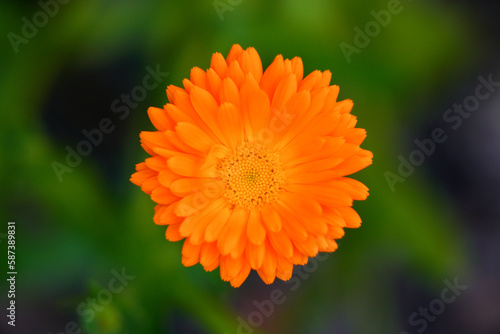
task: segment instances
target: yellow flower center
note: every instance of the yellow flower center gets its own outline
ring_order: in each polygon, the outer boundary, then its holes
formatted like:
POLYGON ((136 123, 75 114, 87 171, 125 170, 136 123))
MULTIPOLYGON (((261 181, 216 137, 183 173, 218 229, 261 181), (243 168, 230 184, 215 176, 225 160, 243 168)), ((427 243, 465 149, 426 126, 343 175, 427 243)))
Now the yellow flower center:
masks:
POLYGON ((224 195, 231 204, 239 206, 249 210, 277 200, 279 192, 284 188, 285 176, 282 163, 280 162, 278 153, 269 151, 266 147, 261 144, 244 142, 235 150, 222 159, 217 166, 219 173, 219 178, 226 184, 226 191, 224 195))

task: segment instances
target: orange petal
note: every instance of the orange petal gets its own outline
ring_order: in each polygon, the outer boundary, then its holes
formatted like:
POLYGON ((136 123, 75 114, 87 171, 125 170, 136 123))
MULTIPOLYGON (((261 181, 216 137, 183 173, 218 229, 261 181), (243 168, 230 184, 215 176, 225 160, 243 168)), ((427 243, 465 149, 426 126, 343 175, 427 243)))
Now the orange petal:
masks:
POLYGON ((244 230, 243 233, 241 235, 240 239, 233 250, 230 252, 230 256, 234 258, 238 258, 245 254, 244 253, 244 252, 248 242, 248 239, 245 232, 244 230))
MULTIPOLYGON (((172 119, 174 123, 183 122, 195 123, 192 117, 187 113, 183 110, 176 106, 176 105, 168 103, 164 107, 164 109, 167 115, 172 119)), ((167 130, 174 130, 171 128, 167 130)))
POLYGON ((158 147, 171 148, 171 145, 169 145, 169 142, 164 133, 165 132, 153 131, 155 132, 147 131, 143 131, 139 134, 141 139, 149 148, 158 147))
POLYGON ((222 82, 219 94, 220 96, 220 104, 227 102, 231 103, 237 107, 241 106, 240 105, 240 93, 238 88, 234 82, 231 78, 225 78, 222 82))
POLYGON ((357 122, 357 117, 351 114, 345 113, 343 114, 337 113, 339 116, 338 122, 334 128, 329 133, 330 135, 335 136, 344 136, 349 130, 354 128, 357 122))
POLYGON ((324 138, 314 135, 307 136, 300 136, 300 141, 297 137, 293 140, 281 150, 280 154, 280 158, 284 161, 288 162, 292 162, 298 157, 307 155, 314 148, 323 146, 325 142, 324 138))
POLYGON ((182 252, 182 264, 187 267, 192 266, 198 263, 199 262, 201 245, 193 245, 190 241, 189 239, 186 239, 183 245, 182 252))
POLYGON ((219 109, 218 116, 218 120, 221 129, 224 133, 226 141, 231 148, 236 149, 241 143, 243 139, 243 124, 240 111, 233 104, 229 103, 222 103, 219 109))
POLYGON ((316 200, 322 204, 333 206, 352 206, 352 198, 346 196, 346 193, 339 190, 333 187, 327 187, 323 185, 309 184, 289 184, 288 187, 289 191, 291 192, 304 194, 309 197, 316 200))
POLYGON ((284 63, 282 55, 277 55, 273 62, 265 71, 260 81, 261 88, 265 91, 268 96, 271 101, 275 91, 278 84, 282 78, 284 74, 284 63))
POLYGON ((221 261, 225 261, 227 276, 230 279, 234 278, 241 270, 243 268, 244 264, 244 259, 240 257, 238 258, 234 258, 230 256, 223 256, 221 261))
POLYGON ((259 269, 262 265, 266 253, 265 250, 265 242, 262 242, 262 243, 258 245, 250 243, 247 246, 246 251, 246 255, 250 265, 252 269, 259 269))
MULTIPOLYGON (((284 133, 286 138, 282 139, 282 141, 286 141, 280 145, 286 150, 288 145, 298 146, 297 142, 300 143, 307 139, 322 137, 316 130, 315 125, 313 121, 320 112, 327 94, 327 89, 321 89, 310 93, 309 105, 308 109, 301 108, 293 115, 297 115, 287 126, 288 131, 284 133)), ((315 147, 317 146, 309 146, 309 148, 315 147)), ((331 126, 330 130, 334 128, 331 126)))
POLYGON ((324 210, 323 216, 326 220, 329 227, 336 227, 341 228, 346 226, 345 220, 335 208, 328 207, 324 207, 323 212, 324 210))
POLYGON ((305 91, 310 91, 319 80, 321 80, 322 75, 320 70, 315 70, 308 75, 299 83, 298 87, 298 91, 307 90, 305 91))
POLYGON ((143 182, 152 177, 155 177, 159 173, 154 170, 153 170, 148 167, 144 161, 136 166, 136 168, 138 171, 131 175, 131 182, 139 186, 140 186, 144 183, 143 182), (138 169, 141 168, 141 170, 138 169))
POLYGON ((149 169, 145 162, 142 162, 137 164, 136 165, 135 167, 137 171, 140 171, 149 169))
POLYGON ((236 288, 240 286, 245 281, 249 274, 251 270, 251 269, 248 263, 244 263, 243 266, 238 274, 230 280, 230 284, 234 287, 236 288))
POLYGON ((298 265, 303 265, 307 264, 308 260, 308 256, 304 254, 294 246, 294 253, 292 259, 292 263, 298 265))
POLYGON ((316 235, 319 234, 321 235, 327 233, 327 224, 325 220, 322 216, 322 207, 314 200, 307 197, 303 194, 287 193, 282 193, 278 202, 282 206, 287 208, 297 219, 308 232, 316 235))
POLYGON ((282 224, 280 216, 271 205, 267 204, 262 207, 262 217, 265 224, 265 225, 269 231, 277 232, 281 230, 282 226, 282 224))
POLYGON ((335 208, 344 219, 346 223, 346 227, 351 228, 356 228, 360 227, 361 223, 361 219, 357 212, 351 207, 338 207, 340 208, 335 208))
POLYGON ((206 157, 204 164, 200 168, 205 171, 209 171, 211 169, 213 170, 217 165, 220 160, 225 158, 230 153, 230 149, 226 146, 218 144, 216 144, 211 147, 210 151, 206 157))
POLYGON ((320 113, 310 121, 307 128, 303 131, 302 136, 312 135, 319 136, 324 136, 328 135, 335 136, 340 136, 333 132, 338 124, 341 115, 337 113, 320 113))
POLYGON ((307 194, 287 192, 282 192, 278 198, 285 203, 291 208, 301 213, 307 215, 307 214, 320 215, 322 214, 322 210, 321 206, 315 201, 309 198, 307 194))
POLYGON ((270 245, 268 241, 266 241, 266 254, 262 265, 257 271, 262 280, 267 284, 272 284, 274 281, 276 276, 277 260, 276 253, 274 249, 270 245))
POLYGON ((241 96, 241 111, 243 115, 243 123, 246 134, 248 139, 252 141, 255 135, 253 131, 252 126, 250 122, 250 114, 252 111, 250 108, 250 102, 252 99, 260 90, 259 86, 253 75, 249 74, 245 79, 244 83, 241 87, 240 98, 241 96))
POLYGON ((274 232, 270 231, 268 234, 268 238, 271 244, 276 251, 278 255, 280 255, 286 258, 290 258, 293 254, 293 248, 292 243, 289 238, 285 231, 282 230, 278 232, 274 232))
POLYGON ((293 214, 290 209, 284 206, 274 203, 273 208, 279 213, 282 219, 287 223, 283 224, 283 228, 288 235, 292 240, 306 240, 308 234, 306 230, 302 224, 297 218, 293 216, 293 214))
POLYGON ((207 271, 211 271, 218 267, 219 266, 219 262, 220 254, 217 247, 216 242, 211 242, 213 243, 206 243, 202 244, 200 252, 200 263, 204 268, 207 271))
POLYGON ((162 109, 154 107, 150 107, 147 112, 149 117, 149 118, 156 129, 160 131, 171 130, 173 129, 173 124, 172 120, 168 117, 164 109, 162 109))
POLYGON ((224 77, 228 67, 226 61, 221 53, 217 52, 215 53, 214 53, 211 59, 211 62, 210 67, 216 71, 216 72, 221 78, 224 77))
POLYGON ((170 170, 175 173, 182 176, 191 177, 210 178, 216 176, 216 170, 209 170, 201 169, 204 161, 201 158, 190 155, 183 156, 176 156, 171 158, 166 162, 170 170))
POLYGON ((230 253, 236 246, 238 242, 241 242, 241 238, 246 228, 248 216, 248 212, 244 209, 239 207, 235 207, 232 212, 218 241, 218 246, 221 254, 225 255, 230 253))
POLYGON ((292 69, 292 65, 290 59, 285 59, 284 62, 285 74, 289 74, 293 73, 292 69))
POLYGON ((239 58, 239 57, 243 52, 243 51, 242 47, 238 44, 234 44, 231 48, 226 59, 228 65, 239 58))
POLYGON ((174 195, 168 188, 165 188, 160 186, 154 189, 151 194, 151 199, 156 203, 168 205, 180 199, 179 198, 179 197, 174 195))
POLYGON ((190 123, 180 122, 175 128, 178 135, 182 141, 191 147, 201 152, 208 152, 213 145, 215 144, 209 136, 203 131, 198 127, 190 123))
POLYGON ((147 194, 151 195, 152 191, 161 186, 157 178, 158 177, 151 177, 143 182, 141 189, 143 191, 147 194))
POLYGON ((167 96, 168 100, 172 103, 176 103, 176 97, 178 93, 186 93, 184 89, 181 88, 174 85, 168 85, 166 91, 167 96))
POLYGON ((334 109, 336 105, 339 92, 339 86, 334 85, 328 87, 328 93, 323 106, 322 111, 323 112, 329 113, 334 109))
POLYGON ((287 181, 291 183, 302 184, 309 184, 327 182, 339 176, 339 173, 335 171, 324 171, 320 172, 308 172, 300 173, 293 175, 287 175, 287 181))
POLYGON ((190 237, 192 244, 200 244, 205 242, 205 235, 207 227, 216 219, 220 212, 220 211, 225 203, 225 199, 220 198, 213 202, 215 209, 211 210, 206 214, 199 218, 191 233, 190 237), (222 205, 218 205, 217 202, 223 203, 222 205))
POLYGON ((152 156, 154 157, 147 158, 145 161, 146 165, 151 169, 158 172, 167 168, 166 162, 165 158, 164 158, 160 156, 152 156))
POLYGON ((326 171, 331 171, 335 167, 341 164, 345 160, 338 157, 333 158, 328 158, 315 160, 305 163, 297 165, 287 169, 286 172, 287 177, 297 176, 298 179, 300 179, 300 175, 307 173, 321 172, 326 171))
POLYGON ((270 124, 271 111, 269 98, 263 90, 259 91, 250 98, 248 106, 248 112, 249 118, 253 133, 258 139, 262 140, 261 136, 263 135, 262 130, 265 129, 269 130, 270 124))
POLYGON ((293 272, 293 264, 290 260, 279 255, 277 255, 277 265, 276 276, 280 279, 284 281, 285 281, 289 280, 292 276, 293 272))
MULTIPOLYGON (((168 160, 169 158, 180 155, 189 155, 188 153, 182 152, 178 150, 178 149, 174 147, 170 149, 167 149, 159 147, 154 147, 153 150, 153 155, 158 155, 168 160)), ((198 154, 194 154, 199 156, 201 152, 194 151, 198 154)))
POLYGON ((226 258, 227 256, 220 255, 220 276, 223 281, 229 281, 230 279, 230 278, 227 271, 226 258))
POLYGON ((328 87, 330 83, 332 75, 330 71, 328 70, 327 70, 323 72, 320 80, 314 85, 313 89, 317 89, 321 88, 328 87))
POLYGON ((212 199, 220 197, 223 192, 223 185, 220 184, 220 182, 214 179, 200 178, 179 178, 171 183, 170 189, 172 193, 180 197, 184 197, 197 192, 206 192, 204 195, 212 199), (205 185, 207 187, 205 190, 205 185))
POLYGON ((342 114, 346 113, 350 113, 353 107, 353 101, 349 99, 348 99, 338 102, 337 103, 334 108, 334 112, 338 112, 342 114))
POLYGON ((168 140, 178 151, 188 154, 199 156, 203 156, 204 154, 198 150, 195 149, 188 145, 182 140, 181 139, 177 133, 173 131, 165 131, 164 133, 168 140))
POLYGON ((331 252, 335 251, 338 247, 337 243, 332 239, 328 239, 323 236, 317 236, 317 240, 319 248, 319 252, 331 252))
POLYGON ((291 63, 292 71, 295 75, 298 81, 301 81, 303 77, 303 63, 301 58, 299 57, 295 57, 291 59, 291 63))
POLYGON ((228 222, 229 218, 231 215, 231 209, 227 206, 223 207, 218 215, 207 227, 205 234, 205 240, 208 242, 213 242, 219 239, 221 233, 224 228, 228 222))
POLYGON ((249 47, 239 56, 238 61, 244 73, 247 74, 251 73, 257 82, 259 82, 262 76, 263 71, 260 57, 254 47, 249 47))
MULTIPOLYGON (((286 131, 282 131, 283 135, 280 137, 282 137, 275 146, 276 150, 280 150, 285 146, 302 131, 306 124, 299 126, 298 123, 303 117, 303 114, 307 112, 310 105, 310 93, 306 91, 302 91, 297 93, 294 93, 290 96, 285 105, 282 112, 279 114, 283 115, 279 118, 283 121, 286 131)), ((273 109, 273 112, 277 112, 277 109, 273 109)))
POLYGON ((358 128, 354 128, 349 130, 344 133, 344 137, 346 141, 355 145, 361 145, 365 138, 366 138, 367 134, 365 129, 358 128))
POLYGON ((207 80, 207 73, 200 68, 198 67, 193 67, 191 70, 190 81, 195 85, 206 90, 208 89, 207 80))
POLYGON ((308 238, 304 241, 293 241, 295 246, 304 254, 308 256, 308 257, 312 257, 316 256, 319 250, 319 249, 318 245, 314 236, 308 234, 308 238))
POLYGON ((345 234, 345 232, 343 228, 336 226, 329 225, 328 228, 329 229, 328 232, 327 237, 330 239, 341 239, 345 234))
POLYGON ((215 98, 216 102, 219 102, 220 86, 221 88, 222 81, 218 74, 212 69, 208 69, 207 73, 208 87, 209 90, 215 98))
POLYGON ((232 79, 237 86, 240 87, 243 83, 245 79, 245 75, 238 62, 239 61, 234 61, 229 64, 228 72, 227 70, 226 75, 227 77, 232 79))
MULTIPOLYGON (((201 208, 194 214, 187 217, 184 221, 181 227, 180 232, 185 236, 191 235, 196 228, 200 223, 206 225, 204 221, 206 219, 211 221, 214 219, 225 204, 225 200, 220 198, 210 202, 202 208, 201 208)), ((178 206, 182 204, 179 202, 178 206)))
POLYGON ((296 156, 293 160, 287 162, 287 166, 292 167, 300 164, 312 162, 320 159, 324 159, 331 156, 337 152, 342 146, 345 142, 345 139, 341 137, 323 137, 323 145, 317 148, 319 149, 314 151, 312 150, 308 153, 296 156))
POLYGON ((221 141, 224 137, 216 121, 216 117, 219 107, 216 101, 212 95, 207 91, 203 89, 197 87, 193 87, 190 97, 193 106, 199 116, 203 121, 221 141))
POLYGON ((247 235, 250 242, 256 245, 262 244, 265 239, 266 235, 266 230, 263 225, 263 221, 262 220, 260 211, 255 210, 251 210, 249 216, 247 228, 247 235))
POLYGON ((346 192, 351 197, 355 200, 365 200, 368 195, 368 188, 362 183, 356 180, 347 177, 343 177, 338 179, 329 181, 327 184, 330 186, 333 186, 346 192))
POLYGON ((296 78, 294 74, 289 74, 283 78, 279 83, 274 94, 271 105, 272 109, 282 110, 285 105, 293 94, 297 92, 297 82, 296 78))
POLYGON ((347 159, 335 168, 335 172, 337 176, 344 176, 352 174, 359 171, 372 164, 373 152, 362 149, 359 153, 347 159))
POLYGON ((161 170, 158 174, 158 180, 161 185, 167 188, 170 188, 171 183, 175 180, 179 178, 180 176, 174 173, 168 169, 163 169, 165 170, 161 170))
MULTIPOLYGON (((207 132, 212 138, 212 139, 217 140, 217 136, 213 132, 203 120, 194 108, 191 101, 191 95, 185 91, 179 88, 175 89, 170 89, 170 92, 174 99, 169 98, 172 104, 174 104, 181 110, 191 117, 198 126, 203 130, 207 132)), ((174 86, 168 86, 171 87, 176 87, 174 86)), ((167 90, 168 95, 169 90, 167 90)))
POLYGON ((155 224, 162 225, 166 225, 177 224, 181 222, 182 222, 183 218, 178 216, 173 213, 177 204, 176 202, 169 205, 163 205, 159 204, 155 206, 155 214, 153 218, 155 224))
POLYGON ((182 82, 186 92, 190 93, 193 86, 194 88, 195 84, 191 82, 191 81, 187 79, 183 79, 182 82))
POLYGON ((181 235, 179 231, 181 223, 177 223, 179 224, 173 224, 168 226, 166 230, 166 234, 165 235, 167 240, 174 242, 177 241, 184 239, 185 238, 181 235))
POLYGON ((198 213, 209 205, 213 202, 212 198, 202 191, 196 191, 194 193, 182 198, 179 200, 174 212, 177 215, 181 217, 187 217, 198 213))

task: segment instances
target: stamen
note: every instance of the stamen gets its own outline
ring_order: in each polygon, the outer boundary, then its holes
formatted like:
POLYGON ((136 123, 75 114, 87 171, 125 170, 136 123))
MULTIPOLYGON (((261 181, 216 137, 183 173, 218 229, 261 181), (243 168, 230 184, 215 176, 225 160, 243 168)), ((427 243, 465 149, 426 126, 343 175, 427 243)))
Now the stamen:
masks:
POLYGON ((279 192, 284 189, 285 178, 285 174, 277 152, 270 152, 263 144, 243 142, 236 150, 232 152, 218 163, 217 168, 220 180, 224 182, 226 186, 226 191, 224 195, 231 204, 242 207, 249 210, 259 207, 267 203, 271 203, 277 200, 279 192))

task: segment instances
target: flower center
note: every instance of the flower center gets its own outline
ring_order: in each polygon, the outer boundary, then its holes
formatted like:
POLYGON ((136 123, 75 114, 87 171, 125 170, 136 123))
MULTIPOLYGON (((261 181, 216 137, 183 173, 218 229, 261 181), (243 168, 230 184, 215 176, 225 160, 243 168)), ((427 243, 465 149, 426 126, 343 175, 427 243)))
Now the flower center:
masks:
POLYGON ((240 206, 246 209, 250 210, 268 203, 274 202, 278 198, 278 194, 284 187, 285 174, 283 170, 283 166, 279 159, 279 154, 275 152, 271 152, 262 144, 245 142, 218 163, 217 168, 219 172, 219 178, 226 184, 226 191, 224 195, 231 204, 240 206))

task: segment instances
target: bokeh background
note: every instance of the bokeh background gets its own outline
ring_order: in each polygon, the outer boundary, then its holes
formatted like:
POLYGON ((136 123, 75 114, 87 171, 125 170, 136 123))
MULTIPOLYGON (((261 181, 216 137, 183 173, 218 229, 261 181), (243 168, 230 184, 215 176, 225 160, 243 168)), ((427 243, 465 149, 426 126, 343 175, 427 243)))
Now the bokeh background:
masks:
MULTIPOLYGON (((8 326, 5 314, 0 324, 1 333, 427 333, 459 333, 500 334, 500 114, 500 94, 496 91, 454 130, 442 119, 445 111, 475 93, 479 75, 499 81, 499 4, 494 1, 400 1, 401 11, 348 62, 339 45, 344 42, 354 45, 355 27, 362 29, 374 19, 370 11, 386 10, 389 1, 265 0, 178 1, 74 0, 63 4, 56 2, 58 11, 30 37, 12 44, 12 33, 23 38, 23 25, 44 7, 33 1, 0 1, 1 48, 0 103, 1 108, 0 137, 0 216, 4 222, 0 234, 2 258, 6 260, 7 221, 17 222, 17 327, 8 326), (164 227, 153 224, 153 202, 128 180, 135 164, 147 157, 139 145, 139 131, 154 129, 147 118, 147 107, 167 104, 165 89, 168 84, 180 85, 193 66, 208 68, 212 52, 227 54, 232 43, 256 47, 266 68, 277 54, 302 57, 306 74, 316 69, 333 71, 332 84, 341 85, 340 98, 354 99, 358 125, 369 132, 363 147, 374 152, 374 164, 355 176, 371 188, 368 200, 354 204, 364 221, 361 228, 347 231, 336 252, 299 273, 294 285, 279 281, 267 287, 254 272, 239 290, 220 280, 218 270, 207 274, 200 265, 185 269, 181 263, 180 244, 164 240, 164 227), (386 171, 398 174, 399 156, 407 157, 417 148, 414 141, 429 138, 433 129, 443 127, 448 138, 403 182, 397 182, 393 192, 386 179, 386 171), (111 119, 115 127, 89 155, 58 180, 52 162, 65 163, 68 145, 73 148, 84 138, 82 131, 97 128, 103 118, 111 119), (170 74, 121 120, 112 110, 111 103, 141 84, 149 66, 170 74), (421 321, 420 308, 437 307, 448 282, 467 286, 454 301, 416 325, 410 318, 421 321), (122 268, 131 278, 121 291, 92 306, 91 299, 109 297, 102 292, 122 268), (263 304, 277 288, 286 300, 259 318, 257 304, 263 304)), ((7 303, 5 279, 1 280, 0 300, 4 315, 7 303)))

